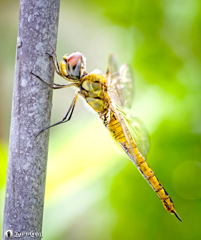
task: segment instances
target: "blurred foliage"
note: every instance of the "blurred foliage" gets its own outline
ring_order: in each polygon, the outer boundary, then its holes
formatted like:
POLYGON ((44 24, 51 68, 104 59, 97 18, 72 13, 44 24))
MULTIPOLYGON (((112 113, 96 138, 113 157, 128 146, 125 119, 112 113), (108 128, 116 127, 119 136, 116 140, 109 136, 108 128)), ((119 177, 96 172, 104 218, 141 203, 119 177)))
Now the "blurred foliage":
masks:
MULTIPOLYGON (((125 61, 129 62, 134 70, 135 78, 135 102, 132 111, 142 119, 147 127, 151 142, 147 160, 157 176, 175 203, 177 212, 183 220, 183 224, 165 211, 156 194, 146 183, 135 167, 128 161, 117 154, 102 123, 97 120, 97 116, 86 110, 82 102, 78 100, 72 120, 64 126, 58 126, 51 130, 47 173, 45 206, 44 210, 43 233, 44 239, 96 240, 125 239, 138 239, 142 240, 153 239, 169 239, 196 240, 201 238, 201 182, 199 178, 201 173, 201 73, 201 0, 156 0, 150 1, 128 0, 122 1, 78 0, 76 1, 61 1, 60 18, 58 36, 57 54, 59 58, 67 52, 80 51, 87 57, 87 68, 89 72, 97 68, 105 72, 109 54, 114 52, 120 64, 125 61)), ((1 159, 0 178, 0 201, 3 202, 5 189, 6 155, 9 128, 14 68, 15 50, 17 35, 18 1, 0 1, 0 28, 1 32, 0 45, 1 94, 0 109, 1 114, 0 129, 1 142, 0 155, 1 159)), ((54 102, 52 118, 52 122, 56 122, 63 117, 74 95, 74 91, 68 89, 54 93, 54 102)), ((2 224, 3 210, 3 204, 1 204, 0 213, 2 224)), ((63 82, 56 75, 55 82, 63 82)))

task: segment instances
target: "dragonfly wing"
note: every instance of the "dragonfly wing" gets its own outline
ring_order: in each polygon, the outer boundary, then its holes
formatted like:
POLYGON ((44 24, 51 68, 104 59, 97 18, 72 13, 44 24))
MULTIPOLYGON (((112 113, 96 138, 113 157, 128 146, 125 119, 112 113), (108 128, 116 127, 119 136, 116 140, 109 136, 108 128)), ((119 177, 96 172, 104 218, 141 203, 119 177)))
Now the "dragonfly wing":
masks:
POLYGON ((126 123, 123 117, 117 109, 114 104, 113 102, 110 106, 109 116, 109 120, 106 126, 108 129, 119 151, 120 149, 119 153, 124 155, 123 156, 128 158, 130 160, 136 165, 137 165, 135 150, 136 150, 136 146, 133 140, 126 123))
POLYGON ((116 103, 122 107, 131 108, 133 100, 134 92, 134 80, 133 75, 131 69, 128 64, 123 64, 119 69, 116 60, 113 55, 110 55, 107 72, 107 76, 109 89, 110 94, 112 98, 116 103))
POLYGON ((109 56, 108 67, 107 71, 111 74, 117 73, 119 69, 119 68, 118 64, 113 54, 112 54, 109 56))
POLYGON ((119 88, 117 83, 117 88, 120 89, 121 89, 121 94, 119 91, 119 95, 121 95, 124 102, 123 107, 131 108, 133 102, 134 90, 134 79, 133 74, 129 65, 127 64, 123 64, 120 68, 120 84, 119 88))
POLYGON ((149 137, 146 129, 143 123, 138 117, 134 116, 126 116, 126 122, 131 135, 133 137, 134 141, 137 146, 138 149, 144 158, 146 158, 147 152, 148 154, 149 146, 149 137))
POLYGON ((133 139, 138 149, 143 157, 144 157, 145 159, 149 149, 149 136, 147 131, 145 127, 143 122, 137 117, 133 115, 128 115, 118 106, 117 105, 117 109, 119 113, 123 118, 129 131, 129 132, 133 139))

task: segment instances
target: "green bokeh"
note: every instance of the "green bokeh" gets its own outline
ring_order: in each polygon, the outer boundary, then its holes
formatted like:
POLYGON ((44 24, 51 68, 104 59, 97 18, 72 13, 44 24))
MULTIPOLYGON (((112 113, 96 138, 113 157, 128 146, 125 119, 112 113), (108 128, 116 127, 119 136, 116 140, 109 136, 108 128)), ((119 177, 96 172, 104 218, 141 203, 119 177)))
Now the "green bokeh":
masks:
MULTIPOLYGON (((173 200, 177 212, 182 219, 182 223, 175 217, 166 212, 157 196, 131 162, 116 153, 105 129, 101 122, 97 120, 97 116, 89 111, 79 99, 72 120, 66 125, 56 127, 51 130, 47 174, 43 229, 44 239, 52 240, 61 239, 75 240, 80 239, 85 240, 160 239, 197 240, 201 238, 201 193, 200 167, 201 161, 201 23, 201 2, 197 0, 165 0, 141 1, 137 0, 111 1, 88 0, 84 1, 61 1, 61 5, 58 36, 57 53, 59 58, 66 53, 80 51, 87 57, 87 68, 89 72, 99 67, 105 73, 109 54, 114 52, 120 64, 128 60, 135 74, 135 102, 131 111, 142 119, 146 126, 150 135, 150 149, 146 160, 173 200)), ((0 0, 0 28, 1 34, 0 43, 0 56, 1 86, 4 91, 0 91, 3 100, 0 105, 1 115, 1 127, 2 145, 4 150, 0 151, 1 162, 0 175, 0 224, 3 218, 3 203, 5 190, 6 156, 9 128, 16 41, 17 33, 18 3, 13 0, 8 3, 0 0)), ((62 119, 74 95, 74 91, 68 90, 62 90, 54 93, 52 123, 62 119)), ((54 82, 63 82, 57 76, 54 82)))

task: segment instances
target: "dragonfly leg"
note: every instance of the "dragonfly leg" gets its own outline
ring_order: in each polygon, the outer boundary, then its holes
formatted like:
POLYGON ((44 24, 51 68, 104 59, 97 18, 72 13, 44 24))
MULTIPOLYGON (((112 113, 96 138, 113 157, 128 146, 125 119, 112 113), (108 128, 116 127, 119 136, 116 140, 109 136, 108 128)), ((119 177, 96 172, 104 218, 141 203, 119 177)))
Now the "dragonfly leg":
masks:
POLYGON ((73 83, 67 84, 67 85, 56 83, 53 84, 53 86, 49 84, 45 81, 39 76, 34 73, 31 71, 30 73, 36 77, 44 83, 49 87, 53 89, 59 89, 68 87, 75 86, 75 84, 73 83))
POLYGON ((78 92, 79 93, 78 91, 72 102, 64 118, 60 121, 52 125, 50 125, 50 126, 43 129, 36 135, 36 137, 41 133, 46 130, 54 126, 58 125, 62 123, 64 123, 70 120, 74 110, 78 96, 78 92))
POLYGON ((46 53, 51 59, 55 70, 57 74, 63 78, 68 81, 71 81, 72 83, 72 78, 68 78, 68 75, 65 75, 61 72, 58 62, 56 55, 51 55, 50 53, 46 52, 46 53))
POLYGON ((63 77, 66 77, 61 73, 57 58, 56 54, 55 56, 50 54, 51 53, 46 52, 46 53, 51 59, 53 63, 54 67, 55 70, 57 74, 63 77))

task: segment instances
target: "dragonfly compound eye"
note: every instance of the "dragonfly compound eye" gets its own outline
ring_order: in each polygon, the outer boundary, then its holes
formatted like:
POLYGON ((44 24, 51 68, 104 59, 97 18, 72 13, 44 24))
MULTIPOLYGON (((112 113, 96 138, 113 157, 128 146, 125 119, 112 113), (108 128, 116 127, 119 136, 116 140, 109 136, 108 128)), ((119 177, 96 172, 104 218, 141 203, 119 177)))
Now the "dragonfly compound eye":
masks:
POLYGON ((68 56, 67 61, 67 71, 69 76, 74 79, 80 79, 83 74, 83 71, 85 71, 85 59, 83 55, 79 52, 75 52, 68 56))

